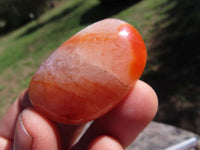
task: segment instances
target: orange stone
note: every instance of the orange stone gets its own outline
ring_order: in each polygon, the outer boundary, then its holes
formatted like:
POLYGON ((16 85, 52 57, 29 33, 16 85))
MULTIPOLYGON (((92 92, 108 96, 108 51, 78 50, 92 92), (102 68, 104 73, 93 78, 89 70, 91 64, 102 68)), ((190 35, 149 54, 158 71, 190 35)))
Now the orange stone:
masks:
POLYGON ((61 123, 70 124, 82 124, 97 118, 103 115, 117 105, 130 91, 134 86, 135 82, 139 79, 144 69, 147 55, 145 45, 140 35, 134 27, 123 21, 116 19, 106 19, 93 24, 82 30, 73 36, 58 48, 41 66, 33 76, 29 86, 29 95, 34 108, 45 115, 51 120, 61 123))

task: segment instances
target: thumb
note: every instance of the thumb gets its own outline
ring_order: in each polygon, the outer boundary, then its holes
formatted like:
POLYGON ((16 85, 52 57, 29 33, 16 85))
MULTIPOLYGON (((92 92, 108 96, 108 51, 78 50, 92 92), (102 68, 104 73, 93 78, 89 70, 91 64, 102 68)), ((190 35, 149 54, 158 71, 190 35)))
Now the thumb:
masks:
POLYGON ((60 145, 58 141, 58 133, 53 123, 52 123, 43 117, 32 109, 26 109, 20 114, 17 121, 14 139, 14 150, 42 150, 46 149, 51 150, 58 150, 60 149, 60 145))

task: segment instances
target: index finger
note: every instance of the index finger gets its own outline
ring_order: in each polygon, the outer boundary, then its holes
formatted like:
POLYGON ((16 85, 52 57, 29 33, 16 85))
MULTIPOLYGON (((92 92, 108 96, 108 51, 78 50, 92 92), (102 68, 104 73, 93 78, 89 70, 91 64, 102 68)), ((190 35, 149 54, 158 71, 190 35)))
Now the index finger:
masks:
MULTIPOLYGON (((25 111, 23 110, 29 107, 32 107, 29 97, 28 90, 26 89, 14 102, 9 109, 0 122, 0 149, 3 150, 9 150, 13 147, 14 140, 22 141, 19 139, 14 137, 16 133, 18 134, 22 132, 16 132, 16 129, 18 130, 19 128, 16 123, 19 122, 19 118, 20 114, 27 114, 27 113, 24 112, 32 112, 27 115, 21 115, 21 120, 24 120, 23 124, 29 134, 35 141, 38 140, 39 135, 41 135, 42 131, 47 131, 47 128, 50 126, 48 118, 41 119, 39 119, 44 117, 41 114, 40 114, 33 111, 25 111), (36 129, 37 125, 41 125, 41 123, 46 124, 48 125, 44 126, 43 126, 42 130, 40 130, 36 129), (34 121, 36 120, 38 121, 33 123, 33 119, 33 118, 37 118, 34 121)), ((85 124, 81 125, 74 126, 65 124, 61 124, 53 122, 52 121, 52 125, 54 125, 56 130, 55 130, 57 135, 58 134, 60 138, 62 145, 62 147, 70 147, 70 146, 76 139, 84 125, 85 124)), ((52 136, 49 134, 47 134, 47 136, 52 136)), ((40 142, 44 142, 41 139, 40 142)), ((24 144, 23 142, 19 144, 24 144)))
POLYGON ((16 99, 7 112, 2 119, 0 123, 0 149, 4 150, 11 149, 12 145, 13 145, 13 141, 15 129, 16 124, 17 120, 18 117, 21 112, 26 105, 27 108, 28 104, 30 106, 29 98, 28 97, 28 93, 26 89, 25 91, 23 91, 21 95, 16 99))

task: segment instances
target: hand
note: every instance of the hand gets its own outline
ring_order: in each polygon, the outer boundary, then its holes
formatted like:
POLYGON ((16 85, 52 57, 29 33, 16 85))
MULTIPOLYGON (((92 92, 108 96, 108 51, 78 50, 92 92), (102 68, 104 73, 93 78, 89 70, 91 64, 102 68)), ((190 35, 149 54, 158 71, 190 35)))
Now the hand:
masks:
POLYGON ((0 150, 11 150, 13 146, 15 150, 59 150, 63 149, 65 150, 69 149, 74 150, 83 150, 87 149, 92 150, 100 150, 104 149, 115 150, 121 150, 128 146, 148 124, 152 120, 156 113, 158 104, 156 95, 153 89, 145 83, 141 81, 138 81, 135 87, 127 98, 126 98, 116 107, 108 113, 94 121, 83 136, 81 138, 72 148, 72 146, 85 124, 79 125, 70 125, 60 124, 53 122, 49 120, 39 113, 32 108, 29 99, 27 90, 22 93, 16 100, 2 119, 0 123, 0 150))

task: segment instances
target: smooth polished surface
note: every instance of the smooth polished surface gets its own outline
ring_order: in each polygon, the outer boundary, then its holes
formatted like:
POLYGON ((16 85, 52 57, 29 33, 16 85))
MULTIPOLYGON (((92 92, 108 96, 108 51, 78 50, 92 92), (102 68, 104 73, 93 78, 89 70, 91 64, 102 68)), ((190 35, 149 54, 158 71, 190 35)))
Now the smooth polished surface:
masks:
POLYGON ((40 67, 32 78, 29 88, 29 96, 34 107, 40 112, 46 115, 50 119, 57 122, 69 124, 81 124, 97 118, 106 113, 120 102, 129 92, 133 88, 135 83, 141 75, 144 69, 146 61, 146 49, 143 40, 135 28, 123 21, 115 19, 105 19, 89 26, 76 34, 59 47, 40 67))

